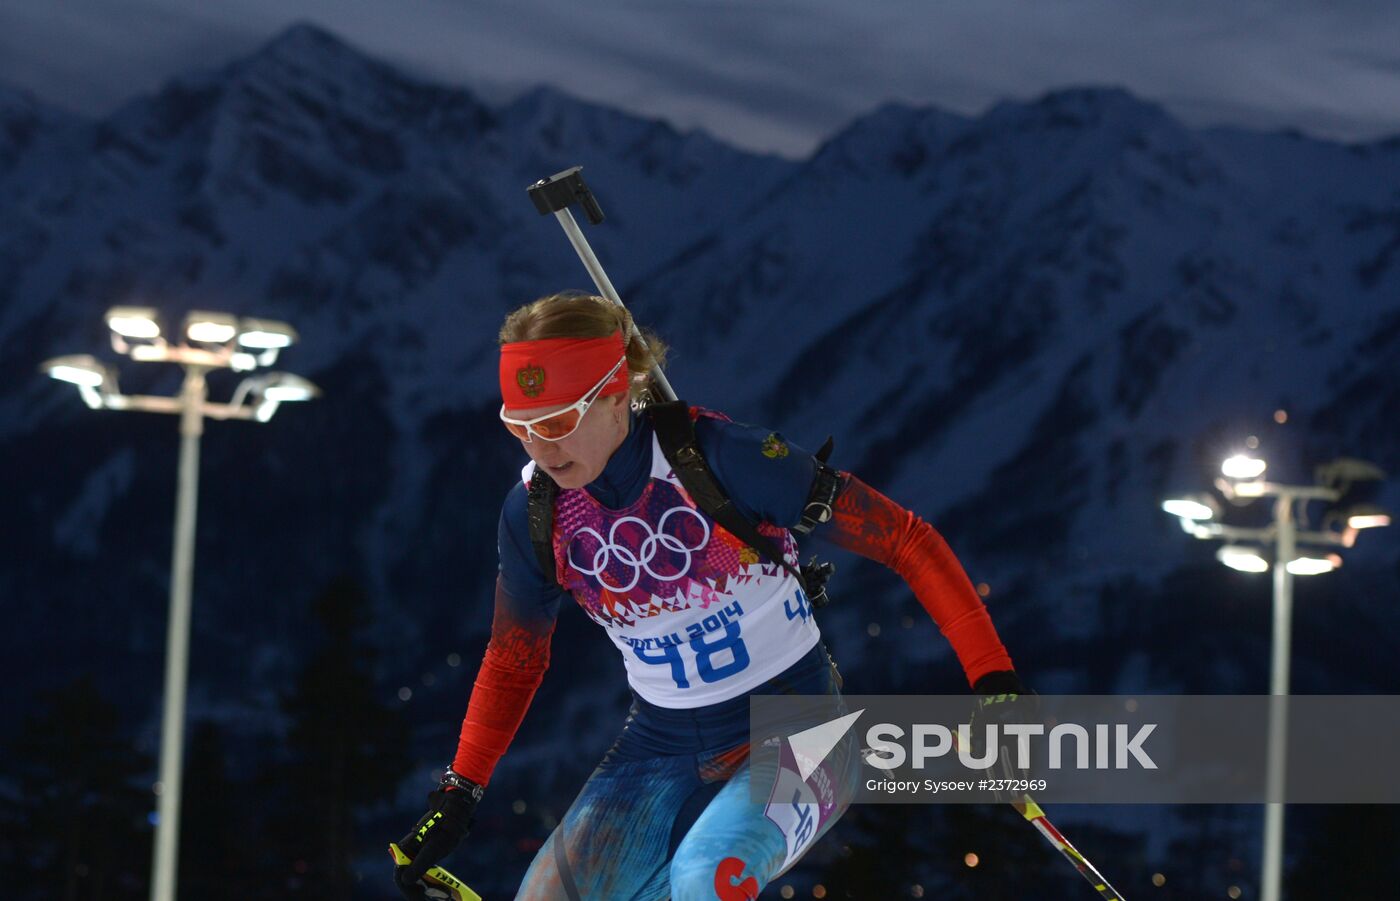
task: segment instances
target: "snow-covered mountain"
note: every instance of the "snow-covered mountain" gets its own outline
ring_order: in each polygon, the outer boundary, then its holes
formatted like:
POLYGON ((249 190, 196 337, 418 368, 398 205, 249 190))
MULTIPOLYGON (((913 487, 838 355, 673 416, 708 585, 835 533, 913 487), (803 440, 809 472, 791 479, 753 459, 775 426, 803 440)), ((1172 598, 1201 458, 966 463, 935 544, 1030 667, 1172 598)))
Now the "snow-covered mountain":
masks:
MULTIPOLYGON (((273 315, 293 321, 308 339, 288 360, 305 372, 356 371, 377 390, 328 392, 330 403, 351 418, 388 416, 394 440, 381 431, 388 466, 365 476, 393 499, 361 517, 363 555, 378 586, 405 551, 403 536, 438 490, 427 480, 432 454, 415 451, 426 422, 466 406, 486 405, 493 377, 494 333, 504 312, 523 299, 581 280, 570 250, 527 201, 523 189, 529 182, 580 161, 599 182, 618 186, 605 196, 614 214, 595 240, 601 257, 616 264, 622 248, 646 260, 666 258, 786 171, 782 161, 738 153, 703 136, 586 105, 542 88, 504 109, 488 109, 467 92, 411 81, 312 27, 299 25, 244 61, 177 81, 100 122, 64 121, 27 98, 6 99, 3 189, 10 198, 0 224, 6 296, 0 310, 0 339, 10 348, 0 418, 9 439, 45 431, 53 416, 74 419, 71 399, 32 376, 38 360, 66 348, 99 349, 102 308, 118 299, 155 303, 173 318, 192 306, 273 315)), ((75 473, 53 472, 56 482, 71 483, 75 473)), ((482 480, 494 495, 504 484, 482 480)))
MULTIPOLYGON (((296 26, 245 60, 179 79, 98 122, 71 116, 16 91, 0 90, 0 434, 9 479, 0 580, 9 622, 4 652, 16 672, 122 667, 149 715, 158 696, 176 440, 173 420, 86 411, 70 391, 35 374, 49 355, 105 351, 104 308, 120 302, 154 303, 173 319, 194 306, 290 320, 304 337, 283 362, 323 386, 326 397, 261 425, 211 423, 204 441, 192 689, 197 710, 256 723, 297 658, 311 596, 341 573, 364 582, 378 605, 383 679, 413 687, 422 743, 446 754, 488 625, 497 510, 521 460, 495 422, 494 331, 514 304, 588 280, 556 225, 533 211, 525 185, 580 163, 610 218, 587 234, 632 309, 673 344, 672 380, 689 400, 774 426, 809 447, 835 434, 838 463, 930 518, 962 555, 1029 678, 1045 690, 1263 691, 1267 671, 1267 584, 1223 570, 1157 508, 1166 493, 1204 488, 1209 467, 1253 435, 1279 478, 1308 478, 1310 465, 1346 452, 1393 468, 1400 453, 1400 140, 1345 146, 1295 135, 1187 129, 1159 108, 1116 89, 1065 90, 970 117, 891 104, 853 123, 803 162, 762 157, 543 87, 499 108, 461 89, 419 82, 309 26, 296 26)), ((1385 531, 1364 537, 1340 573, 1300 584, 1295 679, 1298 690, 1394 690, 1400 674, 1379 649, 1397 636, 1397 540, 1385 531)), ((868 687, 957 691, 951 655, 886 573, 847 560, 824 626, 848 673, 868 687)), ((571 615, 539 704, 554 712, 527 725, 512 767, 540 761, 560 722, 582 730, 589 760, 619 722, 622 679, 608 643, 571 615)), ((171 375, 125 367, 127 387, 169 386, 171 375)))

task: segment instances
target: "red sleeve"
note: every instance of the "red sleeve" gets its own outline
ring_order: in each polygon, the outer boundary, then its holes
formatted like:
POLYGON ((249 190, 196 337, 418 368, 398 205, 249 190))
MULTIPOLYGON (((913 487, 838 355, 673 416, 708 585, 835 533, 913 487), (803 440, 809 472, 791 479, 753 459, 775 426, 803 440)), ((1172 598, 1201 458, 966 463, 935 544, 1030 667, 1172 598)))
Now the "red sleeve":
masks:
POLYGON ((462 776, 484 786, 515 735, 549 664, 550 642, 555 624, 553 617, 521 618, 498 578, 491 636, 470 699, 452 769, 462 776))
POLYGON ((987 673, 1014 669, 1011 659, 1000 640, 989 615, 958 560, 940 534, 927 523, 850 474, 843 472, 844 485, 836 501, 831 530, 825 534, 834 544, 885 565, 903 577, 954 650, 971 685, 987 673))

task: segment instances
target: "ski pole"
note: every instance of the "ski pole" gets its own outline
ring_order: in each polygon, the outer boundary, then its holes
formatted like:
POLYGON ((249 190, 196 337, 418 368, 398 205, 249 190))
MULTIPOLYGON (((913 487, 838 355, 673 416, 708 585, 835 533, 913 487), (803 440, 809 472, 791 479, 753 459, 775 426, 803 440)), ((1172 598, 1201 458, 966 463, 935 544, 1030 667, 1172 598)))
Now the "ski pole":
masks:
MULTIPOLYGON (((1126 901, 1106 879, 1058 830, 1048 819, 1042 808, 1027 794, 1023 793, 1021 801, 1010 801, 1011 806, 1023 817, 1036 828, 1039 833, 1066 858, 1106 901, 1126 901)), ((954 735, 954 745, 957 746, 957 737, 954 735)))
POLYGON ((1013 807, 1074 865, 1080 874, 1093 885, 1102 898, 1112 901, 1123 901, 1122 897, 1099 872, 1053 825, 1039 806, 1029 795, 1025 793, 1023 802, 1011 802, 1013 807))
MULTIPOLYGON (((575 166, 530 185, 527 191, 541 215, 553 213, 601 294, 606 298, 619 306, 625 306, 587 241, 569 209, 575 202, 581 205, 590 223, 596 225, 603 221, 604 215, 595 198, 581 176, 581 166, 575 166)), ((678 398, 660 367, 651 369, 650 377, 663 396, 664 400, 672 401, 678 398)), ((633 321, 630 337, 646 349, 646 343, 633 321)))
MULTIPOLYGON (((435 866, 428 869, 420 881, 427 886, 427 897, 436 901, 443 898, 447 901, 482 901, 481 897, 458 879, 443 868, 435 866)), ((389 850, 397 866, 407 866, 412 860, 398 847, 397 843, 390 842, 389 850)))

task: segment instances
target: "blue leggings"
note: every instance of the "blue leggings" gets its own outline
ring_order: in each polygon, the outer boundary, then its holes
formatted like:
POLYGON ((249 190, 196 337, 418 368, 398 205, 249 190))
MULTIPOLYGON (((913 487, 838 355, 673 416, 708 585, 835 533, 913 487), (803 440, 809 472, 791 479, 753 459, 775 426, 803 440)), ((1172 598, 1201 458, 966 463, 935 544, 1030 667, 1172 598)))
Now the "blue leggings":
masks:
MULTIPOLYGON (((769 815, 768 805, 751 801, 748 735, 748 695, 710 706, 686 711, 661 708, 636 698, 621 734, 531 864, 516 899, 520 901, 694 901, 747 901, 789 866, 789 839, 769 815)), ((832 665, 820 644, 799 662, 755 691, 759 694, 839 694, 832 665)), ((800 848, 803 853, 842 815, 849 800, 842 800, 800 848)))

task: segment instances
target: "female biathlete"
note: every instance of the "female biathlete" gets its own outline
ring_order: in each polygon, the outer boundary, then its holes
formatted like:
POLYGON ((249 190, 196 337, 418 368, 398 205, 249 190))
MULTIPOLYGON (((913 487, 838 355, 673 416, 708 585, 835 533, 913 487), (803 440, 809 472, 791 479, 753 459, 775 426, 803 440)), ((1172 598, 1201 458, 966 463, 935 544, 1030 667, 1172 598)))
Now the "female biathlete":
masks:
MULTIPOLYGON (((468 706, 455 758, 430 798, 431 809, 399 844, 413 862, 396 868, 396 881, 407 899, 425 898, 419 878, 467 835, 481 793, 516 732, 549 663, 551 636, 565 591, 605 629, 622 654, 634 701, 623 729, 531 864, 516 898, 582 901, 750 899, 800 857, 844 810, 845 801, 818 824, 787 819, 749 797, 748 695, 757 694, 836 695, 838 680, 791 565, 798 559, 791 529, 802 521, 824 464, 776 434, 699 411, 694 412, 694 440, 725 495, 786 557, 787 569, 771 564, 705 513, 682 487, 660 446, 650 415, 630 409, 663 352, 655 338, 628 341, 632 322, 625 308, 592 295, 564 294, 542 298, 511 313, 500 332, 501 418, 531 460, 504 503, 498 533, 500 563, 491 636, 468 706), (538 471, 557 483, 550 543, 531 535, 530 484, 538 471)), ((837 495, 823 529, 834 544, 882 563, 903 577, 954 649, 970 683, 978 694, 1020 693, 1020 683, 987 612, 952 551, 932 527, 848 473, 824 470, 837 495)))

